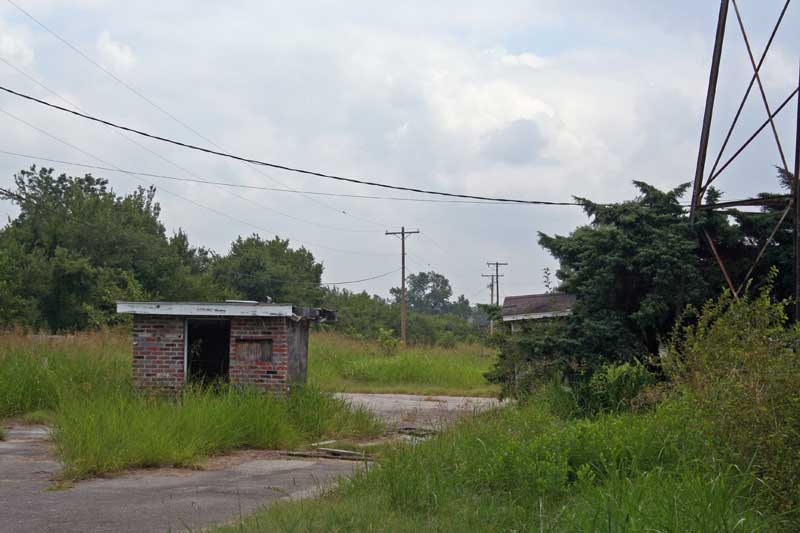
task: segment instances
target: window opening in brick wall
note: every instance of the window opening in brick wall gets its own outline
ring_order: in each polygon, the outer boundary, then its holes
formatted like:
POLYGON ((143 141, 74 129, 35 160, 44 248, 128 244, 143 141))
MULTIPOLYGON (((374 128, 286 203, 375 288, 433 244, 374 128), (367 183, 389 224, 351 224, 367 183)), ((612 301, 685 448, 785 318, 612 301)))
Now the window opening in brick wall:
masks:
POLYGON ((187 363, 187 373, 189 380, 202 382, 227 381, 229 376, 230 354, 230 320, 213 320, 193 319, 187 321, 186 351, 187 363))
POLYGON ((272 349, 273 343, 272 339, 238 339, 236 351, 237 357, 243 361, 250 362, 272 362, 272 349))

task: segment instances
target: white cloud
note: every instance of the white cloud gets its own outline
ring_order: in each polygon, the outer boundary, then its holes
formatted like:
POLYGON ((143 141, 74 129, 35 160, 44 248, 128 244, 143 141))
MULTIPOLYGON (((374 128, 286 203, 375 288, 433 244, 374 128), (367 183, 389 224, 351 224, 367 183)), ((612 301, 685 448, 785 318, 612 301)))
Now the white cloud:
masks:
POLYGON ((501 56, 502 63, 512 66, 523 66, 533 68, 540 68, 549 64, 548 59, 532 53, 522 53, 520 54, 505 54, 501 56))
POLYGON ((511 165, 525 165, 536 161, 546 141, 535 121, 523 119, 517 119, 507 126, 491 133, 488 137, 483 151, 492 160, 511 165))
POLYGON ((115 71, 122 72, 129 70, 135 64, 136 60, 132 49, 129 45, 113 40, 108 30, 104 30, 100 34, 97 40, 96 45, 97 52, 101 59, 101 61, 105 66, 110 67, 115 71))
POLYGON ((32 47, 27 43, 27 39, 22 31, 9 26, 0 19, 0 55, 12 62, 21 66, 27 66, 33 63, 35 55, 32 47))

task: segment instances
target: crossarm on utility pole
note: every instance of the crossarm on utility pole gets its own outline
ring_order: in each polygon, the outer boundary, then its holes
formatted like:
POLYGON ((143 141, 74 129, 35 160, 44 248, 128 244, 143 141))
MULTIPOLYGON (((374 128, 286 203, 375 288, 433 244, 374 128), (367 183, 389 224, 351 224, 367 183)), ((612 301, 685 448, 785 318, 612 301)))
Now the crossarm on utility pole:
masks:
POLYGON ((506 266, 510 263, 504 262, 487 262, 487 266, 491 267, 494 266, 495 268, 494 280, 496 284, 496 289, 495 296, 496 300, 494 302, 498 307, 500 304, 500 291, 499 278, 503 276, 499 272, 499 266, 506 266))

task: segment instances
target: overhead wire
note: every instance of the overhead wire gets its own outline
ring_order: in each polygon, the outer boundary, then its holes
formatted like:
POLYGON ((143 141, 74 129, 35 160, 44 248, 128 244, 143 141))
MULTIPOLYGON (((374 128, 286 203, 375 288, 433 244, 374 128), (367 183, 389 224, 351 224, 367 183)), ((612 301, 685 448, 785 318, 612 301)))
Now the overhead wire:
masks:
MULTIPOLYGON (((0 154, 4 154, 23 158, 62 164, 84 168, 122 173, 127 174, 134 174, 142 176, 181 181, 208 183, 214 183, 219 185, 237 187, 258 189, 275 190, 271 188, 223 182, 211 182, 206 180, 198 179, 182 178, 160 174, 156 174, 112 168, 103 166, 78 163, 64 160, 26 154, 10 151, 0 149, 0 154)), ((407 255, 416 259, 431 268, 434 268, 433 264, 427 259, 413 252, 407 251, 407 255)), ((425 236, 425 240, 443 254, 448 254, 438 242, 421 233, 420 237, 425 236)), ((452 202, 449 200, 431 200, 438 202, 452 202)), ((277 190, 288 192, 295 192, 291 190, 279 189, 277 190)), ((415 262, 409 260, 410 265, 415 262)), ((499 205, 512 205, 510 204, 496 204, 499 205)), ((426 268, 421 268, 420 271, 426 270, 426 268)))
POLYGON ((0 90, 23 99, 66 113, 113 128, 192 150, 247 163, 333 180, 395 190, 448 197, 499 202, 537 205, 558 206, 582 206, 585 204, 577 201, 569 202, 561 202, 495 197, 447 192, 395 185, 372 181, 346 177, 273 163, 206 148, 139 130, 54 104, 27 94, 16 91, 0 85, 0 90))
MULTIPOLYGON (((160 190, 203 209, 210 211, 222 217, 227 218, 245 226, 249 226, 263 232, 273 233, 273 230, 245 221, 228 213, 200 203, 180 194, 162 187, 158 190, 160 190)), ((86 151, 75 145, 56 136, 5 110, 0 109, 1 113, 43 134, 104 164, 116 168, 116 166, 91 153, 86 151)), ((297 242, 310 245, 340 253, 365 256, 388 256, 394 254, 362 252, 353 250, 346 250, 304 240, 294 239, 297 242)), ((135 174, 131 176, 148 185, 155 185, 135 174)))
MULTIPOLYGON (((13 1, 9 0, 9 3, 88 62, 100 70, 137 96, 182 126, 210 144, 224 150, 220 146, 180 119, 150 99, 141 92, 112 73, 35 17, 13 1)), ((580 205, 574 202, 523 202, 501 198, 493 199, 448 193, 440 193, 444 195, 462 198, 461 202, 468 203, 463 200, 470 200, 476 203, 485 203, 503 202, 513 204, 523 203, 541 205, 580 205)), ((325 176, 320 173, 315 173, 278 165, 265 165, 284 170, 305 173, 333 179, 339 178, 343 181, 359 182, 364 180, 355 180, 331 175, 325 176)), ((368 185, 391 188, 429 194, 439 194, 439 191, 426 191, 421 189, 394 187, 384 184, 364 182, 368 185)), ((254 165, 262 162, 251 161, 247 163, 256 171, 268 178, 280 184, 277 180, 262 172, 254 165)), ((442 247, 432 239, 428 239, 439 252, 444 254, 442 247)), ((379 223, 350 214, 354 218, 380 226, 379 223)), ((415 201, 415 199, 408 199, 392 198, 396 201, 415 201)), ((299 192, 311 200, 316 201, 308 193, 299 192)), ((428 266, 432 266, 430 262, 421 258, 428 266)), ((447 203, 455 203, 459 200, 451 200, 447 203)), ((322 202, 317 203, 330 207, 322 202)), ((433 199, 424 199, 431 202, 433 199)), ((341 212, 348 215, 346 211, 341 212)))
MULTIPOLYGON (((58 33, 46 25, 32 14, 12 0, 7 0, 11 5, 82 58, 101 71, 148 104, 204 141, 221 150, 225 149, 167 110, 145 95, 140 91, 104 67, 58 33)), ((349 217, 381 227, 386 225, 353 214, 309 196, 308 199, 317 204, 349 217)), ((252 167, 261 175, 283 187, 288 187, 279 180, 265 173, 260 169, 252 167)))
MULTIPOLYGON (((0 153, 21 157, 32 158, 51 162, 107 171, 122 173, 127 175, 153 177, 163 179, 209 184, 209 185, 266 190, 277 190, 285 192, 299 192, 293 189, 281 189, 207 180, 201 178, 196 174, 130 138, 118 131, 114 130, 116 134, 135 145, 194 177, 192 178, 182 178, 167 175, 126 170, 118 167, 91 165, 50 158, 35 156, 0 149, 0 153)), ((34 83, 68 104, 78 109, 82 108, 49 87, 44 83, 15 65, 0 57, 1 61, 34 83)), ((416 201, 446 203, 474 203, 489 204, 497 202, 411 198, 381 197, 362 195, 344 195, 350 197, 362 197, 380 199, 394 199, 406 201, 416 201)), ((281 212, 247 198, 234 194, 236 197, 288 217, 315 225, 342 231, 349 231, 368 232, 372 230, 353 230, 318 224, 311 221, 306 221, 281 212)), ((411 254, 427 264, 431 268, 431 262, 415 254, 411 254)), ((436 245, 440 253, 444 253, 437 243, 436 245)), ((336 193, 318 193, 317 194, 333 195, 336 193)), ((511 205, 499 203, 497 205, 511 205)))
MULTIPOLYGON (((554 202, 499 198, 460 194, 398 186, 338 176, 244 158, 230 154, 217 144, 152 100, 94 60, 89 56, 13 1, 7 0, 10 4, 85 60, 100 70, 147 103, 200 138, 223 151, 219 152, 165 138, 161 138, 95 118, 88 115, 50 104, 32 97, 27 97, 45 105, 117 128, 163 141, 221 156, 234 158, 246 163, 262 175, 282 185, 279 181, 264 173, 254 165, 261 165, 278 169, 332 179, 417 193, 462 198, 462 200, 420 199, 327 193, 321 193, 288 189, 284 190, 302 194, 312 201, 317 201, 308 195, 316 195, 384 199, 398 201, 422 201, 444 203, 455 203, 527 205, 583 205, 578 202, 554 202)), ((212 183, 207 180, 203 180, 186 169, 168 160, 166 161, 194 176, 197 182, 220 186, 233 186, 233 184, 221 183, 212 183)), ((382 226, 382 224, 341 211, 342 213, 375 225, 382 226)), ((113 171, 142 176, 147 174, 108 168, 102 170, 113 171)), ((426 239, 441 252, 444 253, 443 247, 431 239, 426 239)), ((175 177, 162 175, 151 175, 147 177, 157 177, 163 179, 171 179, 175 177)), ((23 97, 28 96, 0 87, 8 92, 23 97)), ((430 267, 432 263, 412 253, 430 267)), ((143 147, 158 157, 165 159, 147 148, 143 147)), ((293 217, 273 209, 284 216, 293 217)), ((333 207, 321 202, 316 202, 328 207, 333 207)), ((40 85, 46 88, 43 84, 35 80, 40 85)), ((251 200, 238 196, 247 201, 251 200)))
MULTIPOLYGON (((365 230, 348 228, 344 228, 323 224, 285 213, 255 200, 232 193, 235 197, 264 209, 293 220, 325 229, 348 232, 372 232, 377 230, 365 230)), ((159 153, 129 137, 120 131, 112 130, 122 138, 154 156, 195 178, 197 183, 209 183, 213 185, 219 185, 202 180, 198 175, 185 167, 171 160, 159 153)), ((57 92, 29 73, 0 56, 0 61, 45 90, 74 108, 86 112, 81 107, 57 92)), ((125 172, 131 174, 145 175, 143 173, 135 172, 125 172)), ((107 170, 121 172, 112 168, 103 168, 107 170)), ((158 177, 154 175, 150 177, 158 177)))
MULTIPOLYGON (((77 167, 126 174, 133 174, 141 176, 177 181, 216 185, 227 187, 276 192, 295 193, 361 199, 433 203, 483 205, 512 206, 517 205, 521 206, 526 204, 513 204, 490 201, 451 200, 443 199, 394 197, 335 193, 315 191, 279 188, 212 180, 200 177, 192 178, 183 178, 170 175, 96 165, 31 154, 27 154, 8 150, 0 149, 0 154, 35 160, 43 161, 77 167)), ((372 232, 373 230, 359 230, 372 232)), ((433 243, 432 239, 427 239, 433 243)))

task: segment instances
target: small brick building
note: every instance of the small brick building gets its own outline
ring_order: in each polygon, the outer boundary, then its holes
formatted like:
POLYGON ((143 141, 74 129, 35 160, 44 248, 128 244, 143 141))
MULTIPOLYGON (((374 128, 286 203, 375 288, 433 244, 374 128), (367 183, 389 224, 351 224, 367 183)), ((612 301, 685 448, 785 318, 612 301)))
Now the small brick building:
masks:
POLYGON ((306 381, 309 322, 335 320, 335 312, 318 309, 299 308, 291 305, 240 301, 227 301, 218 303, 196 302, 117 302, 117 312, 133 314, 133 383, 137 388, 173 392, 181 390, 187 382, 222 380, 235 384, 254 386, 270 392, 284 394, 289 391, 291 384, 306 381))

